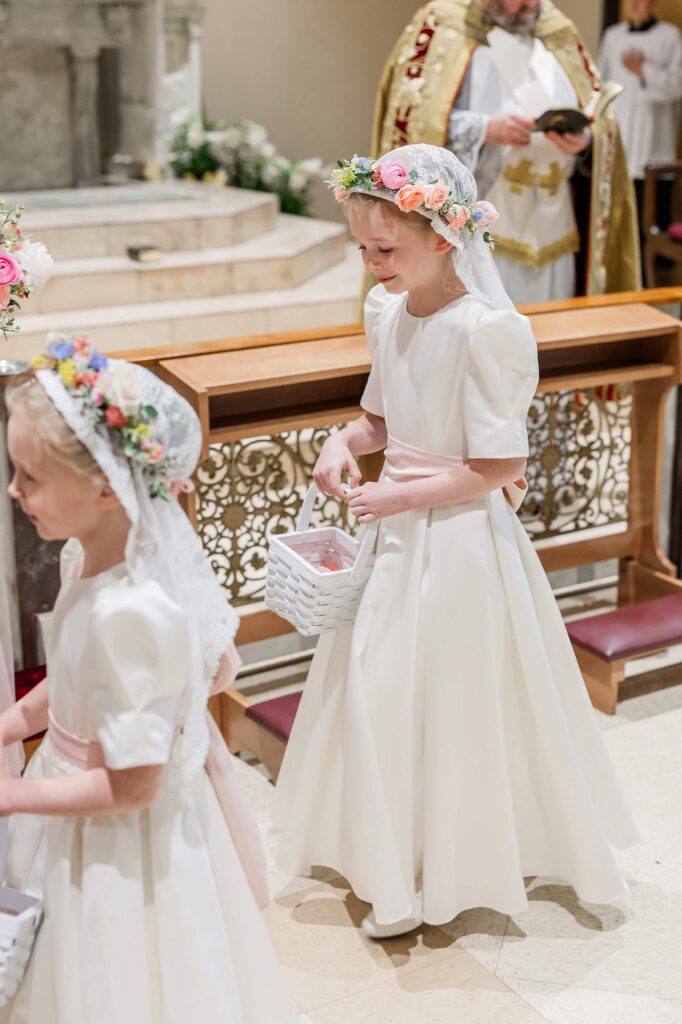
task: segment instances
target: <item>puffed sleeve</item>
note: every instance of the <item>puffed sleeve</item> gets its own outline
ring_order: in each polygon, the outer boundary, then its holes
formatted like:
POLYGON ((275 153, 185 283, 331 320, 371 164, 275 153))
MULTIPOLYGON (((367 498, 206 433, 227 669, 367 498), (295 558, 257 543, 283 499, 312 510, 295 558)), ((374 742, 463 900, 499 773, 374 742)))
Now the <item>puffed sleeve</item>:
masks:
POLYGON ((385 416, 384 409, 379 352, 379 322, 384 312, 390 304, 392 298, 382 285, 377 285, 369 292, 365 301, 364 312, 364 322, 367 341, 372 361, 372 366, 368 380, 360 402, 362 408, 366 411, 381 417, 385 416))
POLYGON ((538 367, 537 344, 527 318, 512 310, 494 310, 483 314, 473 329, 470 340, 468 370, 465 397, 465 425, 469 459, 526 457, 528 453, 526 418, 538 381, 538 367))
POLYGON ((97 738, 103 749, 107 767, 117 770, 146 765, 155 765, 168 763, 176 726, 178 705, 190 674, 190 636, 183 613, 155 581, 139 584, 126 584, 107 588, 97 595, 93 608, 92 718, 97 738))

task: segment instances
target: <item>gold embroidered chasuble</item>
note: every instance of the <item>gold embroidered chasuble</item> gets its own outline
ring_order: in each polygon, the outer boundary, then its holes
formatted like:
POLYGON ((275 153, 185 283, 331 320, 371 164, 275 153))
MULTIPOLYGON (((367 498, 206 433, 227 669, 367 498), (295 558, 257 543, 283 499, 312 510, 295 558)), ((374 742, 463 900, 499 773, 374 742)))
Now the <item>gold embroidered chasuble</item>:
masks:
MULTIPOLYGON (((373 156, 412 142, 445 146, 449 117, 476 48, 487 43, 487 34, 493 26, 484 13, 484 0, 433 0, 418 10, 398 40, 386 63, 379 87, 374 117, 373 156)), ((592 124, 592 164, 584 289, 586 295, 641 288, 638 227, 634 194, 615 117, 611 108, 592 124)), ((599 73, 573 23, 548 0, 541 0, 541 10, 534 34, 557 59, 573 85, 581 108, 603 89, 599 73)), ((500 248, 508 258, 533 263, 511 240, 500 248)), ((556 258, 557 252, 543 253, 547 261, 556 258)))

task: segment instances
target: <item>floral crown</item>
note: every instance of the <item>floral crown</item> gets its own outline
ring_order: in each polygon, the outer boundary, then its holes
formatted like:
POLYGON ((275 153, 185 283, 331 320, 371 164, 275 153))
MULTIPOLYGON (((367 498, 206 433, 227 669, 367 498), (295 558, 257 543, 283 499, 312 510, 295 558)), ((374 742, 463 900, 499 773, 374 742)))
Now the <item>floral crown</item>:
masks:
POLYGON ((455 196, 449 186, 440 180, 421 182, 415 169, 409 170, 399 161, 375 162, 368 158, 355 156, 349 161, 340 161, 327 183, 333 190, 336 200, 343 203, 353 191, 384 193, 382 197, 391 199, 403 213, 416 212, 439 216, 451 230, 465 230, 471 237, 478 231, 486 243, 493 245, 494 240, 487 227, 496 221, 499 215, 493 205, 485 201, 472 202, 471 198, 455 196))
POLYGON ((128 460, 140 467, 151 497, 167 498, 169 493, 174 493, 171 459, 165 458, 165 448, 152 440, 152 425, 159 413, 154 406, 142 402, 139 393, 139 383, 133 367, 124 361, 109 362, 107 358, 92 348, 87 338, 55 335, 48 341, 47 352, 34 358, 31 365, 35 371, 48 370, 57 374, 69 396, 77 403, 79 412, 93 429, 101 433, 106 430, 111 442, 128 460))

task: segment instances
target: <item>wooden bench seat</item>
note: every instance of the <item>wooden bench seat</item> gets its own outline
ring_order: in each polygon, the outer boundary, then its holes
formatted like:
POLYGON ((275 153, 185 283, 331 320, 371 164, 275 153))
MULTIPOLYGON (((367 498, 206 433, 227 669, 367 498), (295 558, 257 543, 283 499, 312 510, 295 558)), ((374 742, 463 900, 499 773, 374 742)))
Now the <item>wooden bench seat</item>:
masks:
POLYGON ((668 596, 626 606, 614 611, 569 622, 567 627, 593 706, 609 714, 615 713, 619 686, 625 676, 625 663, 629 659, 655 653, 682 642, 682 594, 668 596))
POLYGON ((221 695, 222 707, 222 729, 230 751, 234 754, 248 752, 256 756, 266 768, 273 781, 277 779, 286 747, 302 695, 301 691, 258 702, 252 702, 238 690, 228 690, 221 695))

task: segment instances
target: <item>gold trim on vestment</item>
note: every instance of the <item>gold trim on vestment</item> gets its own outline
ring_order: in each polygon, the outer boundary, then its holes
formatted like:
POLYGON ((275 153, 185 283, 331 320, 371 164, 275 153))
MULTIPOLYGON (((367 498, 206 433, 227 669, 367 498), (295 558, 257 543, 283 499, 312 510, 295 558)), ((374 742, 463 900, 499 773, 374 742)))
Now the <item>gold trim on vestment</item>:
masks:
POLYGON ((575 231, 539 249, 530 245, 507 239, 494 236, 495 247, 503 257, 519 262, 539 270, 564 255, 578 252, 580 248, 580 236, 575 231))

